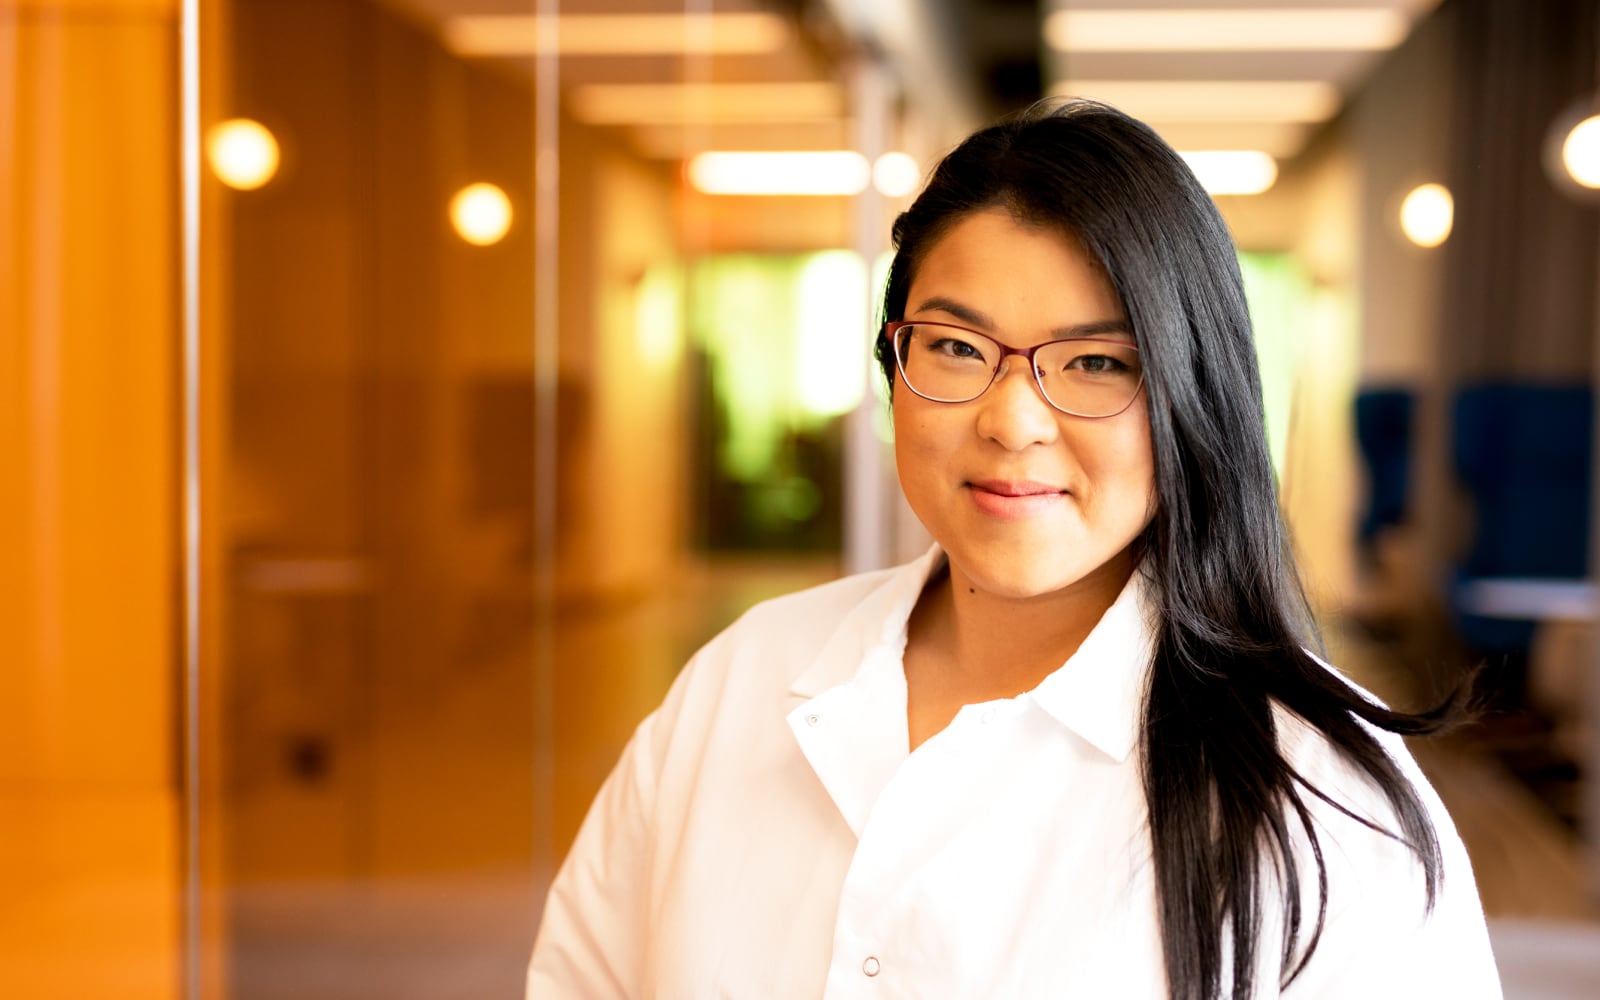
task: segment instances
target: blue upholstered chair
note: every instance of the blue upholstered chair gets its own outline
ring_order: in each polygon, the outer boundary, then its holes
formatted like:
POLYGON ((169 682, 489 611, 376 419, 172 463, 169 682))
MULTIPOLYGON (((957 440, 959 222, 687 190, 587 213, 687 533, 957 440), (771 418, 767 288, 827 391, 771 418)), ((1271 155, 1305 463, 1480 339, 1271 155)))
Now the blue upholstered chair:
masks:
MULTIPOLYGON (((1454 405, 1453 457, 1456 473, 1472 500, 1476 512, 1471 544, 1457 569, 1455 595, 1468 580, 1496 577, 1582 578, 1586 571, 1590 516, 1593 393, 1588 385, 1485 384, 1461 390, 1454 405)), ((1481 655, 1492 657, 1526 656, 1535 623, 1477 616, 1452 600, 1463 639, 1481 655)))
POLYGON ((1406 520, 1411 462, 1414 395, 1410 390, 1398 388, 1370 388, 1358 391, 1354 404, 1356 437, 1366 470, 1367 491, 1359 525, 1359 541, 1365 549, 1383 529, 1401 526, 1406 520))

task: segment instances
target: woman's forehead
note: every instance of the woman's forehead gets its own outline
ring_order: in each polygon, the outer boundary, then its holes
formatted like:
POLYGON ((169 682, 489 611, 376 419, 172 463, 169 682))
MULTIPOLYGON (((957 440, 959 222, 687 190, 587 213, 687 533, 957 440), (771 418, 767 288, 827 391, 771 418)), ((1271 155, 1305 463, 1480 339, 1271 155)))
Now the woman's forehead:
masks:
POLYGON ((1022 220, 1006 210, 997 208, 967 214, 946 230, 920 257, 910 281, 906 306, 908 316, 930 303, 947 313, 980 326, 1002 322, 1002 314, 1061 314, 1058 322, 1072 324, 1122 317, 1122 304, 1102 265, 1071 232, 1022 220))

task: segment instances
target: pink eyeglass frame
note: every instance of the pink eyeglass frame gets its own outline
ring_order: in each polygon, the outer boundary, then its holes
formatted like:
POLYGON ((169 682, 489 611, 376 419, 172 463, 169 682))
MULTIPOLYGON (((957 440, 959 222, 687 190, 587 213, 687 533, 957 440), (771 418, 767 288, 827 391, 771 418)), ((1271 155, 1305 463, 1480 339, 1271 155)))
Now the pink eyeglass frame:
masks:
MULTIPOLYGON (((1080 413, 1067 409, 1052 400, 1044 388, 1039 370, 1034 363, 1034 356, 1042 348, 1063 341, 1048 340, 1027 348, 1020 348, 1007 344, 991 335, 955 324, 931 321, 901 321, 886 322, 880 335, 887 343, 903 382, 913 394, 933 402, 957 404, 979 399, 993 385, 1006 358, 1012 355, 1022 356, 1027 362, 1041 396, 1051 407, 1063 413, 1084 419, 1105 419, 1119 415, 1127 410, 1139 396, 1143 385, 1143 374, 1141 370, 1138 384, 1123 407, 1112 413, 1093 415, 1080 413), (975 395, 962 399, 942 399, 918 391, 906 376, 896 340, 897 332, 908 326, 933 327, 955 330, 990 340, 1001 348, 1001 354, 992 371, 989 382, 975 395)), ((1123 341, 1100 337, 1071 338, 1075 342, 1111 343, 1138 352, 1138 346, 1123 341)))

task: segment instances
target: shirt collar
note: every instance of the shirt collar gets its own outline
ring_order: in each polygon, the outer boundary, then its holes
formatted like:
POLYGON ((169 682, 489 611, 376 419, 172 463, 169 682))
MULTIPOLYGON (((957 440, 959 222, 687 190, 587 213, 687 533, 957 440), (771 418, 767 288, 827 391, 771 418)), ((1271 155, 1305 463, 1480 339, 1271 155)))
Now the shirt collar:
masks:
MULTIPOLYGON (((1028 695, 1045 713, 1119 763, 1129 756, 1138 737, 1149 666, 1153 655, 1156 618, 1141 571, 1135 570, 1125 587, 1073 655, 1028 695)), ((880 582, 848 613, 809 667, 791 683, 790 694, 809 699, 852 679, 877 650, 891 646, 897 660, 903 652, 909 616, 930 574, 944 563, 944 553, 936 544, 917 560, 880 573, 880 582)))
POLYGON ((1140 732, 1143 705, 1156 634, 1156 616, 1141 569, 1136 569, 1119 595, 1072 656, 1032 691, 1033 700, 1047 713, 1116 761, 1124 761, 1132 750, 1140 732))
POLYGON ((896 657, 903 653, 909 616, 929 576, 944 560, 944 553, 936 544, 915 561, 877 573, 881 580, 845 617, 810 666, 791 683, 790 693, 807 699, 851 679, 868 659, 868 654, 880 647, 894 645, 896 657))

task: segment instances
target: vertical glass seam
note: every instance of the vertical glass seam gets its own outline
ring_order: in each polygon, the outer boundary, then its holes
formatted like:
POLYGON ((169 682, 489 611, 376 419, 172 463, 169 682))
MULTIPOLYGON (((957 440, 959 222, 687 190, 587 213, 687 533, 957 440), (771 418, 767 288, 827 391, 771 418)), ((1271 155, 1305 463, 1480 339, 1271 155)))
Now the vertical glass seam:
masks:
POLYGON ((533 494, 535 632, 532 687, 532 780, 533 868, 538 906, 554 875, 554 683, 557 516, 559 353, 559 173, 560 137, 559 0, 536 0, 536 37, 534 103, 534 308, 532 336, 534 393, 533 494))
POLYGON ((181 0, 180 38, 182 290, 183 576, 184 710, 183 719, 183 848, 182 971, 183 995, 193 1000, 201 998, 200 821, 199 711, 200 699, 200 435, 199 430, 200 340, 199 336, 200 108, 199 0, 181 0))

